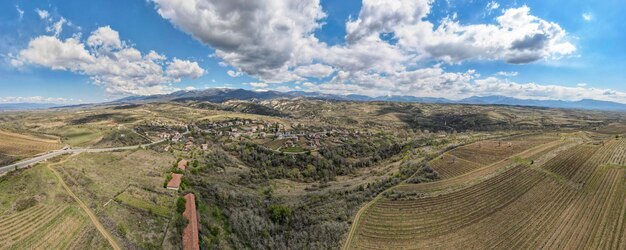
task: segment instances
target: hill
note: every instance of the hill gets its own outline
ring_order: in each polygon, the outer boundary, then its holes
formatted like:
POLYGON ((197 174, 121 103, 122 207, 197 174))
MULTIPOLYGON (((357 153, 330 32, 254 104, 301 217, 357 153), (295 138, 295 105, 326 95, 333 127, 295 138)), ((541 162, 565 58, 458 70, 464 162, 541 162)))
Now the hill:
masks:
POLYGON ((505 105, 554 108, 577 109, 612 111, 626 111, 626 104, 606 101, 587 99, 576 101, 548 100, 524 99, 502 96, 474 96, 459 100, 452 100, 443 98, 405 96, 394 96, 396 95, 371 97, 362 95, 341 95, 327 94, 315 92, 293 91, 289 92, 267 91, 256 91, 240 89, 216 88, 212 89, 185 91, 179 91, 168 94, 161 95, 141 96, 133 96, 120 99, 114 103, 139 103, 162 102, 173 101, 177 102, 188 101, 206 101, 219 103, 231 100, 267 100, 281 98, 293 98, 302 97, 316 99, 344 101, 373 102, 377 101, 392 102, 455 104, 505 105))

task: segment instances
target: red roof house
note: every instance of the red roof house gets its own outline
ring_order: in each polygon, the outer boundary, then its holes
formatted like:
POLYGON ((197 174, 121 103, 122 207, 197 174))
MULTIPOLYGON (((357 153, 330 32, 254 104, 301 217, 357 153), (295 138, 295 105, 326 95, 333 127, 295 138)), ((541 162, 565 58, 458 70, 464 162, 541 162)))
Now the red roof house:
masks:
POLYGON ((184 171, 186 169, 188 162, 187 160, 183 159, 182 160, 178 162, 178 168, 184 171))
POLYGON ((189 221, 183 232, 183 250, 199 250, 199 235, 198 228, 199 230, 198 218, 195 203, 195 197, 193 193, 190 193, 184 196, 186 200, 186 208, 184 212, 183 211, 183 216, 189 221))
POLYGON ((180 186, 183 175, 184 174, 180 174, 172 173, 172 179, 168 182, 167 187, 167 189, 176 190, 178 190, 180 186))

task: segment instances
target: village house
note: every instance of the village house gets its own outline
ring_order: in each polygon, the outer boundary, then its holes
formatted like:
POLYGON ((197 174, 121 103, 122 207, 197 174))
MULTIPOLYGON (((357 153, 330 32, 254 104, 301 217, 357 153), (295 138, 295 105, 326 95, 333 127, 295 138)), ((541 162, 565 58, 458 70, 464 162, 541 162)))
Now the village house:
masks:
POLYGON ((173 190, 177 190, 181 187, 180 186, 182 180, 183 174, 180 174, 172 173, 172 178, 168 183, 166 187, 168 189, 173 190))
POLYGON ((183 250, 200 250, 199 243, 199 220, 195 203, 195 196, 192 192, 184 196, 185 200, 185 210, 182 215, 187 219, 188 222, 183 232, 183 250))
POLYGON ((205 151, 208 150, 208 144, 201 144, 201 149, 205 151))
POLYGON ((191 151, 189 150, 193 149, 194 144, 192 144, 194 143, 190 141, 188 142, 187 142, 184 148, 185 151, 191 151))
POLYGON ((179 169, 184 171, 184 169, 185 171, 188 165, 188 161, 184 159, 182 159, 182 160, 178 162, 178 166, 177 166, 179 169))

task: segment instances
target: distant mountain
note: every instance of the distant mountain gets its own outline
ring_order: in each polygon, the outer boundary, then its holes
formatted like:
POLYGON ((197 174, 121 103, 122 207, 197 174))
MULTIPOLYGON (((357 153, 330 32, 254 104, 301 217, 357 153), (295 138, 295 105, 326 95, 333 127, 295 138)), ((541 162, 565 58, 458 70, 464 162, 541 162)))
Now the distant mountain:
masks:
POLYGON ((59 104, 45 103, 0 103, 0 111, 12 111, 29 110, 42 109, 46 109, 60 106, 59 104))
POLYGON ((346 101, 360 101, 364 102, 377 101, 402 102, 431 103, 466 104, 499 105, 525 106, 555 108, 581 109, 596 110, 619 111, 626 111, 626 104, 604 101, 586 99, 578 101, 545 100, 521 99, 503 96, 474 96, 457 101, 444 98, 421 97, 409 96, 385 96, 371 97, 363 95, 343 95, 327 94, 315 92, 293 91, 289 92, 267 91, 255 91, 240 89, 214 88, 212 89, 185 91, 179 91, 163 95, 141 96, 134 96, 125 98, 115 101, 121 103, 141 103, 175 101, 206 101, 220 103, 232 100, 265 100, 279 98, 290 98, 301 97, 319 99, 346 101))
POLYGON ((520 99, 503 96, 486 96, 482 97, 474 96, 457 101, 457 103, 470 104, 508 105, 542 107, 555 108, 580 109, 613 111, 626 111, 626 104, 623 104, 614 102, 585 99, 578 101, 545 100, 525 99, 520 99))
POLYGON ((197 101, 222 102, 233 100, 262 100, 283 97, 292 97, 288 94, 274 91, 264 91, 264 92, 239 89, 215 88, 210 89, 187 91, 179 91, 168 94, 161 95, 141 96, 133 96, 120 99, 115 102, 132 103, 165 102, 168 101, 197 101))

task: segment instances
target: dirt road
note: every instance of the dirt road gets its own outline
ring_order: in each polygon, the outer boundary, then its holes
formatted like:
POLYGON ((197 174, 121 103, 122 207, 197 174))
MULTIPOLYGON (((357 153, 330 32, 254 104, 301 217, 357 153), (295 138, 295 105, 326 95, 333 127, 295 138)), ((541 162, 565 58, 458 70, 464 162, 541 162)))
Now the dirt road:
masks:
POLYGON ((58 163, 52 164, 47 165, 48 169, 49 169, 53 172, 68 194, 78 203, 82 210, 86 213, 93 224, 96 228, 108 242, 109 242, 113 249, 118 250, 122 249, 117 243, 113 237, 104 227, 99 221, 97 217, 89 207, 77 196, 73 192, 67 185, 64 181, 62 177, 52 166, 63 162, 58 163))

